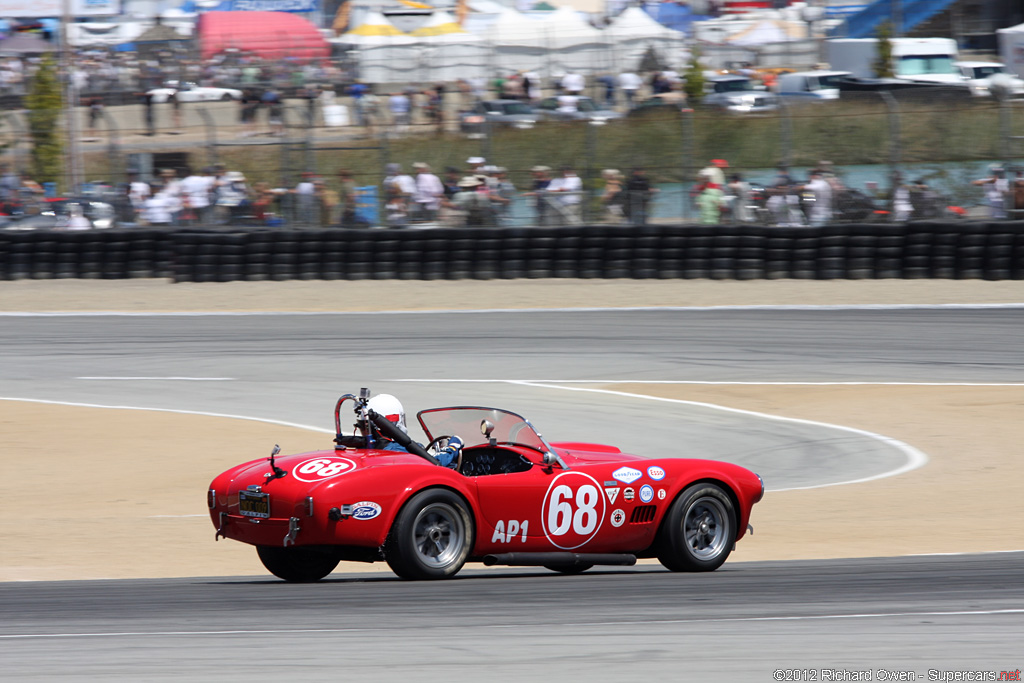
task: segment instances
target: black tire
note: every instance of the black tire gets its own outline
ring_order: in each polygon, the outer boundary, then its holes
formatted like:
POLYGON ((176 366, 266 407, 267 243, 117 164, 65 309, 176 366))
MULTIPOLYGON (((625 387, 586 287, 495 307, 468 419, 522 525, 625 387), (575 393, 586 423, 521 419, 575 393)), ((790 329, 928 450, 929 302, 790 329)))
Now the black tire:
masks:
POLYGON ((573 575, 580 574, 592 568, 595 565, 589 564, 583 564, 579 565, 567 566, 549 565, 543 565, 547 569, 559 573, 567 575, 573 575))
POLYGON ((257 546, 257 553, 264 566, 274 575, 286 581, 292 582, 305 583, 318 581, 328 575, 336 568, 339 560, 320 552, 306 548, 298 547, 257 546))
POLYGON ((699 483, 691 486, 682 492, 673 503, 662 525, 660 532, 660 547, 658 559, 667 568, 673 571, 713 571, 722 565, 732 551, 737 532, 737 520, 734 506, 730 497, 720 486, 710 483, 699 483))
POLYGON ((473 521, 464 501, 457 494, 445 489, 428 489, 413 496, 400 511, 389 533, 385 546, 385 558, 392 570, 401 578, 419 580, 448 578, 455 575, 465 563, 473 546, 475 530, 473 521))
POLYGON ((220 100, 224 102, 234 101, 236 99, 229 93, 225 93, 221 96, 220 100))

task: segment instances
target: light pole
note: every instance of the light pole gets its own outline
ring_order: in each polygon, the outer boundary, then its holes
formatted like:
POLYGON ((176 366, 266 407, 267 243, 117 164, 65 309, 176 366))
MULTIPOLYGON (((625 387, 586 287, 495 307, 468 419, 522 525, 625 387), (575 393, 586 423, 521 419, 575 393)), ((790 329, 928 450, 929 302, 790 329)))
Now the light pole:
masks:
POLYGON ((83 180, 79 145, 80 139, 77 106, 77 90, 75 86, 73 69, 74 59, 68 39, 68 27, 71 17, 71 0, 62 0, 61 29, 61 65, 64 76, 64 112, 67 135, 67 171, 70 183, 70 193, 79 192, 83 180))

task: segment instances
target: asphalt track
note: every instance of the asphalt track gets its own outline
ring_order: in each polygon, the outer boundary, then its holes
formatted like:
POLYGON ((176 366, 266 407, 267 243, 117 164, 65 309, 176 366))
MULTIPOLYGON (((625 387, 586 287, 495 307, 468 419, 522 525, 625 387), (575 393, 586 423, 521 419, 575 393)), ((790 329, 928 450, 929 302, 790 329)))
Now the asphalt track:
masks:
MULTIPOLYGON (((410 584, 379 574, 341 578, 313 586, 227 578, 148 581, 0 584, 0 660, 5 680, 156 680, 272 679, 465 680, 637 680, 774 680, 774 669, 813 669, 818 681, 834 670, 911 671, 928 681, 928 669, 1000 671, 1022 668, 1019 643, 1024 641, 1024 564, 1021 552, 978 556, 788 563, 734 563, 708 576, 675 575, 650 566, 570 577, 533 572, 467 572, 451 583, 410 584)), ((773 489, 820 485, 883 474, 906 463, 907 453, 866 435, 685 404, 574 390, 607 387, 614 381, 1024 383, 1024 309, 979 309, 679 311, 198 316, 97 316, 3 317, 0 326, 0 396, 212 412, 288 421, 328 429, 336 396, 363 386, 400 395, 408 408, 475 403, 500 405, 527 414, 549 438, 603 440, 644 455, 697 453, 741 462, 759 471, 773 489)), ((886 525, 900 523, 877 510, 864 512, 884 546, 886 525)))
POLYGON ((529 571, 496 573, 468 570, 449 582, 413 583, 382 575, 343 575, 317 584, 291 585, 279 581, 223 578, 0 584, 0 655, 5 680, 126 680, 557 681, 718 680, 772 681, 778 668, 814 671, 792 680, 840 680, 821 670, 872 671, 872 680, 882 680, 878 670, 911 672, 927 681, 929 671, 1001 671, 1021 668, 1024 632, 1024 575, 1021 552, 970 557, 940 557, 782 563, 738 563, 706 575, 675 574, 650 566, 569 577, 529 571))

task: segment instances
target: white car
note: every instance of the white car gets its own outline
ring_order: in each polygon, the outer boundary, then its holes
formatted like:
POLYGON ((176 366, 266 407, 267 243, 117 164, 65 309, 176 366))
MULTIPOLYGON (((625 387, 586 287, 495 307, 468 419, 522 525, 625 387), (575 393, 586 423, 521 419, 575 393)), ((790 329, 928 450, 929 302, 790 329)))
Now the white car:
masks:
POLYGON ((997 62, 967 61, 956 62, 956 67, 966 82, 972 95, 979 97, 992 95, 993 86, 1008 88, 1010 97, 1024 97, 1024 80, 1023 80, 1008 72, 1004 64, 997 62))
POLYGON ((180 102, 227 101, 236 101, 241 99, 243 94, 241 90, 228 88, 201 86, 191 82, 180 83, 176 81, 167 81, 163 87, 150 90, 147 94, 152 95, 152 103, 163 103, 169 101, 172 94, 176 93, 180 102))

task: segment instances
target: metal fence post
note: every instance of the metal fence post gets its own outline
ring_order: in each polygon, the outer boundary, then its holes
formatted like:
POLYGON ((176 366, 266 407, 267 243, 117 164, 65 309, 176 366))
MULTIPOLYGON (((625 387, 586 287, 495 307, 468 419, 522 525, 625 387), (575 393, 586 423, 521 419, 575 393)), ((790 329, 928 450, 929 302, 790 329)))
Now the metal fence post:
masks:
POLYGON ((583 182, 583 196, 581 197, 582 207, 581 219, 585 224, 590 221, 593 213, 591 205, 592 192, 587 189, 595 178, 594 167, 596 148, 597 127, 588 122, 586 126, 585 143, 585 154, 583 182))
POLYGON ((780 105, 779 109, 780 127, 780 157, 783 164, 788 168, 792 160, 792 124, 791 111, 789 105, 784 98, 780 97, 778 99, 780 105))
POLYGON ((195 109, 203 120, 207 135, 207 153, 210 166, 218 164, 216 126, 212 118, 205 107, 199 107, 195 109))
POLYGON ((124 165, 120 150, 120 131, 113 116, 104 107, 102 114, 107 129, 108 139, 108 169, 111 175, 111 182, 113 182, 113 176, 124 177, 125 171, 124 165))
POLYGON ((681 110, 682 132, 682 152, 683 172, 681 184, 682 217, 684 222, 688 222, 690 218, 690 207, 688 186, 693 180, 697 170, 694 161, 695 152, 694 117, 695 113, 694 109, 688 107, 681 110))
POLYGON ((890 188, 890 196, 895 196, 896 187, 895 180, 899 169, 901 153, 900 144, 901 135, 899 109, 896 100, 889 91, 880 91, 879 94, 885 103, 888 111, 889 133, 890 137, 889 144, 890 188))

